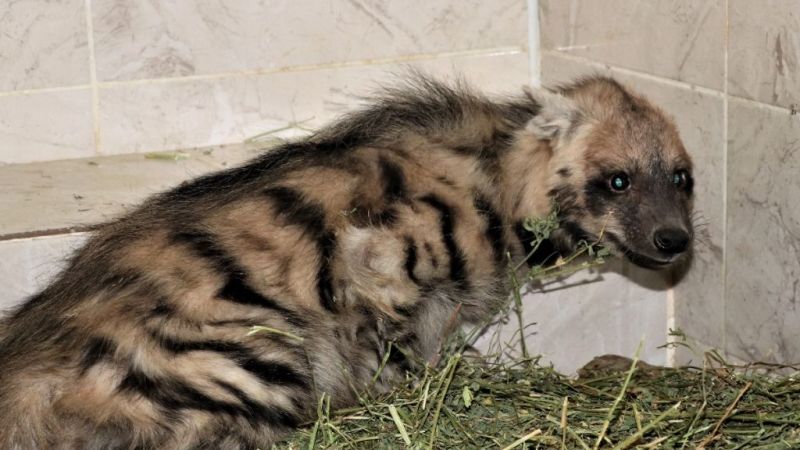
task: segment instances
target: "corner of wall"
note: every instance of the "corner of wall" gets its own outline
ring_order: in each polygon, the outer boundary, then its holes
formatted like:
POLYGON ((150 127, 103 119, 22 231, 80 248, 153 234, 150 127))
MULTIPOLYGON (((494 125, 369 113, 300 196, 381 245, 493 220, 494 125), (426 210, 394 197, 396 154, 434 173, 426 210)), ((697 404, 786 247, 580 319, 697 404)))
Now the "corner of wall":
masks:
POLYGON ((527 0, 528 14, 528 47, 529 63, 530 81, 532 86, 537 87, 541 87, 541 60, 540 29, 539 6, 538 0, 527 0))

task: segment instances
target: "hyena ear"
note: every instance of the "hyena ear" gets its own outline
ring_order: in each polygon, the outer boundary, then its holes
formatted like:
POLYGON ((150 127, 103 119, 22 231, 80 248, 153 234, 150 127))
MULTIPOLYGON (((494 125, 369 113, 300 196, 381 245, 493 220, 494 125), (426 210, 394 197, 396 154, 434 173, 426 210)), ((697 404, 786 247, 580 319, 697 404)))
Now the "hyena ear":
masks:
POLYGON ((582 119, 582 115, 574 101, 560 94, 543 89, 534 89, 526 88, 525 92, 529 99, 540 106, 538 114, 531 119, 526 126, 526 130, 532 133, 539 139, 557 141, 569 134, 570 130, 575 128, 582 119))

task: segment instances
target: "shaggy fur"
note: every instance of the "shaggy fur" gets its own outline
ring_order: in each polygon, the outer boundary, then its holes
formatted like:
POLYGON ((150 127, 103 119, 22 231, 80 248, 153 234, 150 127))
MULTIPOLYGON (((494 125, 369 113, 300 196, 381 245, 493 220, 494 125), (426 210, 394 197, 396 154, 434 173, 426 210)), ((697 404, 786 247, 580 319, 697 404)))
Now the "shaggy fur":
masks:
POLYGON ((382 389, 417 360, 428 360, 438 352, 445 326, 458 310, 458 321, 477 321, 492 313, 505 298, 507 253, 521 259, 531 241, 521 224, 525 218, 546 215, 557 202, 563 221, 553 243, 541 246, 530 261, 549 264, 578 240, 601 238, 605 244, 644 266, 667 266, 685 252, 672 241, 669 251, 653 236, 666 227, 690 240, 691 163, 670 120, 648 102, 610 79, 595 76, 552 91, 525 91, 516 98, 494 101, 459 85, 449 86, 418 76, 411 83, 389 90, 369 107, 344 118, 307 139, 273 150, 245 165, 194 180, 151 199, 121 219, 101 227, 52 284, 12 313, 0 327, 0 448, 222 448, 265 448, 312 415, 320 395, 327 394, 336 408, 354 403, 357 391, 367 388, 391 341, 393 349, 374 389, 382 389), (621 172, 630 183, 623 192, 611 185, 621 172), (256 324, 285 332, 248 335, 256 324))

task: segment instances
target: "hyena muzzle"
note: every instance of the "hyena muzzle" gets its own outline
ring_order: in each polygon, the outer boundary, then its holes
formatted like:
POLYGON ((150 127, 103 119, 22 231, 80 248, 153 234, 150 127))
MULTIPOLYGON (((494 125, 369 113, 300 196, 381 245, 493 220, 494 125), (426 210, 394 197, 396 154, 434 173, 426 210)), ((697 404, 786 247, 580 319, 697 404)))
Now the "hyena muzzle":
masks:
POLYGON ((674 125, 659 109, 611 79, 594 76, 551 91, 526 89, 518 97, 490 100, 460 85, 448 86, 417 75, 411 83, 389 90, 371 105, 304 139, 271 151, 245 165, 197 179, 152 198, 122 219, 103 225, 50 286, 11 313, 0 326, 0 448, 264 448, 312 416, 321 394, 328 395, 334 408, 354 403, 361 388, 384 389, 391 380, 438 353, 446 323, 483 320, 504 301, 507 291, 507 253, 518 259, 530 251, 531 238, 522 225, 524 218, 544 216, 556 204, 561 220, 558 231, 530 257, 530 264, 551 264, 583 239, 597 240, 638 265, 665 268, 689 252, 691 241, 692 166, 674 125), (275 331, 249 335, 252 326, 263 326, 275 331), (382 360, 389 361, 376 382, 371 381, 382 360))

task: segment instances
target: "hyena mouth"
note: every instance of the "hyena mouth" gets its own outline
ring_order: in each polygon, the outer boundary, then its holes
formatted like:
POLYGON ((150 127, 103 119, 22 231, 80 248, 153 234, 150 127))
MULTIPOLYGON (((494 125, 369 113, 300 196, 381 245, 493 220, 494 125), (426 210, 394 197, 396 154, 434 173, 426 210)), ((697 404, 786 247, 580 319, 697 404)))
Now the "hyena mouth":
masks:
POLYGON ((630 261, 636 265, 644 268, 656 270, 666 268, 675 262, 680 256, 674 256, 667 259, 659 259, 635 251, 621 242, 619 238, 613 234, 609 233, 607 235, 608 240, 630 261))
POLYGON ((650 269, 659 269, 664 268, 672 264, 675 260, 674 258, 667 260, 659 260, 633 251, 624 246, 620 248, 627 258, 632 262, 638 266, 650 269))

